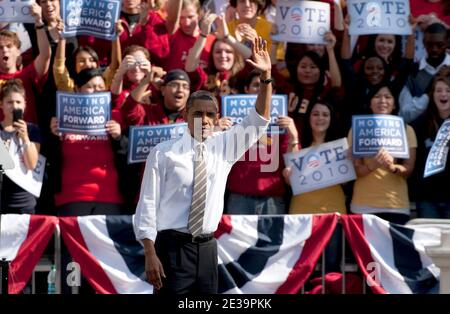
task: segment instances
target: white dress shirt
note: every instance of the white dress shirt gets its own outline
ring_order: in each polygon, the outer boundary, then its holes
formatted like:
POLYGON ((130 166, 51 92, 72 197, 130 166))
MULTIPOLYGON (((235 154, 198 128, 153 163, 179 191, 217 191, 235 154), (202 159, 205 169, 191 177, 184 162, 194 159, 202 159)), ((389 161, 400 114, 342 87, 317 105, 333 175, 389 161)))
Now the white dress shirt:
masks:
POLYGON ((233 165, 266 131, 269 121, 257 113, 254 107, 240 125, 235 125, 225 132, 219 132, 209 137, 202 143, 195 140, 187 129, 183 136, 177 139, 167 141, 159 144, 152 149, 147 159, 134 223, 135 233, 138 240, 149 239, 155 241, 157 231, 173 229, 187 232, 188 218, 192 199, 195 146, 200 145, 205 145, 204 157, 206 162, 207 178, 207 195, 203 223, 203 234, 212 233, 216 230, 222 215, 224 205, 223 198, 228 175, 233 165))

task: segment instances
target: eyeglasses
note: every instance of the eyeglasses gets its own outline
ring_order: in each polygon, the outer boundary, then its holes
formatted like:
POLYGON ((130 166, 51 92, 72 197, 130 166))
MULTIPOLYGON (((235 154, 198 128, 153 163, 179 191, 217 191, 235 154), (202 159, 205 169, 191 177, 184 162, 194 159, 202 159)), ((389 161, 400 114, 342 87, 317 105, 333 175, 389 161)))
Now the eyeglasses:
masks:
POLYGON ((174 82, 171 82, 167 83, 167 87, 168 86, 171 88, 176 89, 181 88, 179 89, 189 90, 190 88, 189 84, 185 83, 178 83, 174 82))

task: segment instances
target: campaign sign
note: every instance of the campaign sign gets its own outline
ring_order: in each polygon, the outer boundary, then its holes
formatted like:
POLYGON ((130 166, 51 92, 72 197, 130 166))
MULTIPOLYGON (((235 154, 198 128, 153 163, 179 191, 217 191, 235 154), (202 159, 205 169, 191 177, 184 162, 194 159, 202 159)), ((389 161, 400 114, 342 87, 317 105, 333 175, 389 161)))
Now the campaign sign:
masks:
POLYGON ((447 119, 441 126, 439 130, 435 140, 429 153, 427 157, 424 173, 424 178, 441 172, 445 170, 450 141, 450 119, 447 119))
POLYGON ((15 0, 0 0, 0 22, 10 22, 31 23, 35 23, 35 18, 31 15, 31 11, 30 9, 31 5, 35 3, 35 0, 23 0, 19 1, 15 0))
POLYGON ((128 164, 134 163, 145 162, 150 151, 153 147, 162 142, 179 137, 187 130, 187 123, 175 123, 171 124, 148 126, 134 126, 130 127, 129 134, 128 157, 128 164))
POLYGON ((106 135, 106 123, 110 120, 111 112, 111 96, 110 92, 105 92, 89 94, 72 93, 64 92, 57 92, 57 108, 58 130, 64 133, 69 133, 91 135, 106 135))
POLYGON ((112 40, 116 38, 115 28, 115 24, 119 17, 121 6, 121 0, 61 0, 61 8, 62 20, 65 21, 63 33, 63 37, 70 37, 78 35, 92 35, 92 36, 108 40, 112 40))
POLYGON ((345 137, 340 139, 304 149, 294 153, 288 153, 284 155, 285 164, 292 169, 290 177, 291 187, 294 195, 296 195, 315 190, 351 181, 356 179, 356 175, 352 161, 347 158, 348 144, 345 137))
MULTIPOLYGON (((231 95, 222 96, 222 116, 231 118, 233 122, 239 124, 249 114, 249 110, 255 107, 257 95, 251 94, 235 94, 231 95)), ((271 119, 267 133, 270 134, 284 134, 285 130, 278 127, 277 123, 278 119, 278 116, 287 116, 287 95, 272 95, 270 114, 271 119)))
POLYGON ((325 33, 330 30, 330 7, 329 3, 313 1, 283 0, 278 0, 276 7, 276 24, 278 27, 278 33, 271 36, 274 40, 282 42, 304 43, 319 44, 326 44, 323 38, 325 33))
POLYGON ((386 34, 409 35, 412 33, 412 29, 409 20, 410 11, 409 0, 348 0, 347 5, 350 16, 349 35, 355 35, 378 34, 386 34))
POLYGON ((391 115, 373 114, 375 115, 361 115, 353 116, 352 121, 352 152, 354 157, 368 157, 376 155, 380 148, 383 148, 390 153, 393 157, 406 159, 409 158, 409 150, 403 118, 391 115))

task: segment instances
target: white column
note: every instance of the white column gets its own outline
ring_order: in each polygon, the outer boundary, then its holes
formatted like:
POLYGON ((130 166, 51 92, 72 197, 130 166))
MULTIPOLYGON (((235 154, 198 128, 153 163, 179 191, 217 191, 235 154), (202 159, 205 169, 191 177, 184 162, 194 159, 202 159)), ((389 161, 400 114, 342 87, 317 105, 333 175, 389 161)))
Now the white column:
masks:
POLYGON ((450 231, 445 231, 443 230, 441 234, 441 244, 437 246, 429 246, 425 247, 426 254, 430 257, 435 265, 440 268, 440 294, 450 294, 450 231))

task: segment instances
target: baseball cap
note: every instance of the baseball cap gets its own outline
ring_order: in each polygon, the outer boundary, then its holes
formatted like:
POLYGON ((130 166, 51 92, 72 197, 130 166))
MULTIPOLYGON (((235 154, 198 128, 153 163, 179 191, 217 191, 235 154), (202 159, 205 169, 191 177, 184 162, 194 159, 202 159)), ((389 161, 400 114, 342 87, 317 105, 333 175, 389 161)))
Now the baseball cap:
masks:
POLYGON ((189 83, 190 85, 190 80, 188 74, 184 71, 180 69, 176 69, 169 71, 164 78, 164 85, 174 80, 183 80, 189 83))

